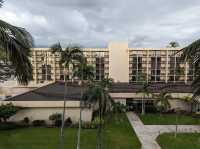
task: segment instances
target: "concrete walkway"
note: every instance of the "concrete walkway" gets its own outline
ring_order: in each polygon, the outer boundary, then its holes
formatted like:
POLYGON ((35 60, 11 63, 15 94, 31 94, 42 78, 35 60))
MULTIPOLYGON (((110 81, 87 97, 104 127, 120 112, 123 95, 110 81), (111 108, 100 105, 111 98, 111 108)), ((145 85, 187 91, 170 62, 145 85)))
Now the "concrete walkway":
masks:
MULTIPOLYGON (((142 145, 142 149, 162 149, 156 141, 156 139, 160 134, 170 132, 175 132, 176 128, 176 126, 174 125, 144 125, 137 115, 133 112, 127 112, 127 116, 140 141, 142 145)), ((199 132, 200 134, 200 126, 196 125, 178 125, 178 132, 186 133, 193 132, 199 132)))

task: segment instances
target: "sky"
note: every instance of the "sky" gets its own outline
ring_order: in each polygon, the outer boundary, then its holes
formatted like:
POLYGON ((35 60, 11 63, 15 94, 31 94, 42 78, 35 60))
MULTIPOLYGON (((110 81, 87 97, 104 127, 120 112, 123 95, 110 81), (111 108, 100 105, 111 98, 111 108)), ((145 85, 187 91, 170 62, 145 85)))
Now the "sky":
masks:
POLYGON ((28 30, 34 38, 36 47, 48 47, 57 42, 61 42, 64 47, 70 43, 78 44, 84 47, 106 47, 110 41, 128 41, 130 47, 166 47, 170 41, 177 41, 181 46, 185 46, 197 39, 200 38, 200 0, 5 0, 3 7, 0 10, 0 19, 8 22, 14 25, 22 27, 28 30))

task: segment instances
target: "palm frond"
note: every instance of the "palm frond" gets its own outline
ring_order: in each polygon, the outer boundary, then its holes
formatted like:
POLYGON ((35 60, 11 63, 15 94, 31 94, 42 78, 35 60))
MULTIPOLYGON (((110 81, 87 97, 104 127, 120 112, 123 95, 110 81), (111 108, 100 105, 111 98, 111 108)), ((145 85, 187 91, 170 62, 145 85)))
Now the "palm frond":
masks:
POLYGON ((4 1, 2 0, 0 0, 0 9, 2 6, 4 1))
POLYGON ((186 47, 180 50, 184 53, 182 53, 182 58, 185 60, 190 60, 194 61, 194 59, 192 59, 198 55, 199 57, 200 55, 199 56, 200 48, 200 39, 197 40, 186 47))
POLYGON ((1 20, 0 21, 0 48, 4 50, 4 52, 6 52, 8 56, 8 59, 11 63, 15 70, 15 72, 14 74, 20 84, 27 84, 32 78, 32 66, 29 59, 30 53, 30 48, 33 47, 34 44, 32 36, 24 29, 19 27, 14 26, 1 20))
POLYGON ((50 49, 53 54, 57 52, 62 52, 62 47, 60 43, 60 42, 53 44, 50 48, 50 49))

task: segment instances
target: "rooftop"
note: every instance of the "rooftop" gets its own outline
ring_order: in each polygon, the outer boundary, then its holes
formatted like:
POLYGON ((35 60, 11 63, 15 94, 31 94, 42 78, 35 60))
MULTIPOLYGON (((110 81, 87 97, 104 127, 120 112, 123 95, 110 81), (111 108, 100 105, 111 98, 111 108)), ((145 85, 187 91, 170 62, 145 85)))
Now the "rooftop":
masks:
MULTIPOLYGON (((62 101, 64 97, 64 82, 57 82, 50 84, 22 94, 7 99, 7 101, 62 101)), ((152 84, 148 87, 151 92, 159 92, 163 90, 173 93, 191 93, 192 89, 190 85, 180 84, 173 84, 156 83, 152 84)), ((110 91, 112 93, 134 93, 139 91, 143 86, 144 85, 138 84, 119 83, 115 83, 111 86, 110 91)), ((68 84, 66 90, 67 93, 66 98, 68 100, 80 100, 81 94, 81 87, 77 84, 68 84)), ((83 89, 83 91, 86 90, 86 85, 83 89)))

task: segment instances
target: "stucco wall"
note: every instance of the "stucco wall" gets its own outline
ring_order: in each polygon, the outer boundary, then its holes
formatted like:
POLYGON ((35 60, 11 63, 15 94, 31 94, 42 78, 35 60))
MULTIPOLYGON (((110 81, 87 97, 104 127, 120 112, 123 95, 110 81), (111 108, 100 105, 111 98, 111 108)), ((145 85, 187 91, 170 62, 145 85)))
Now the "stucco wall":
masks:
POLYGON ((129 60, 128 47, 128 43, 126 42, 110 42, 108 48, 109 46, 109 77, 114 79, 115 82, 129 82, 129 60))
MULTIPOLYGON (((9 119, 12 121, 19 121, 24 119, 24 117, 28 117, 31 121, 36 120, 47 120, 45 121, 50 122, 49 120, 49 116, 54 113, 62 113, 63 108, 26 108, 21 110, 14 116, 9 119)), ((73 122, 78 122, 79 118, 80 110, 80 108, 68 108, 66 109, 66 113, 65 117, 67 118, 69 117, 71 118, 73 122)), ((87 122, 90 121, 91 121, 92 115, 92 110, 88 109, 83 109, 82 112, 82 120, 87 122)))

